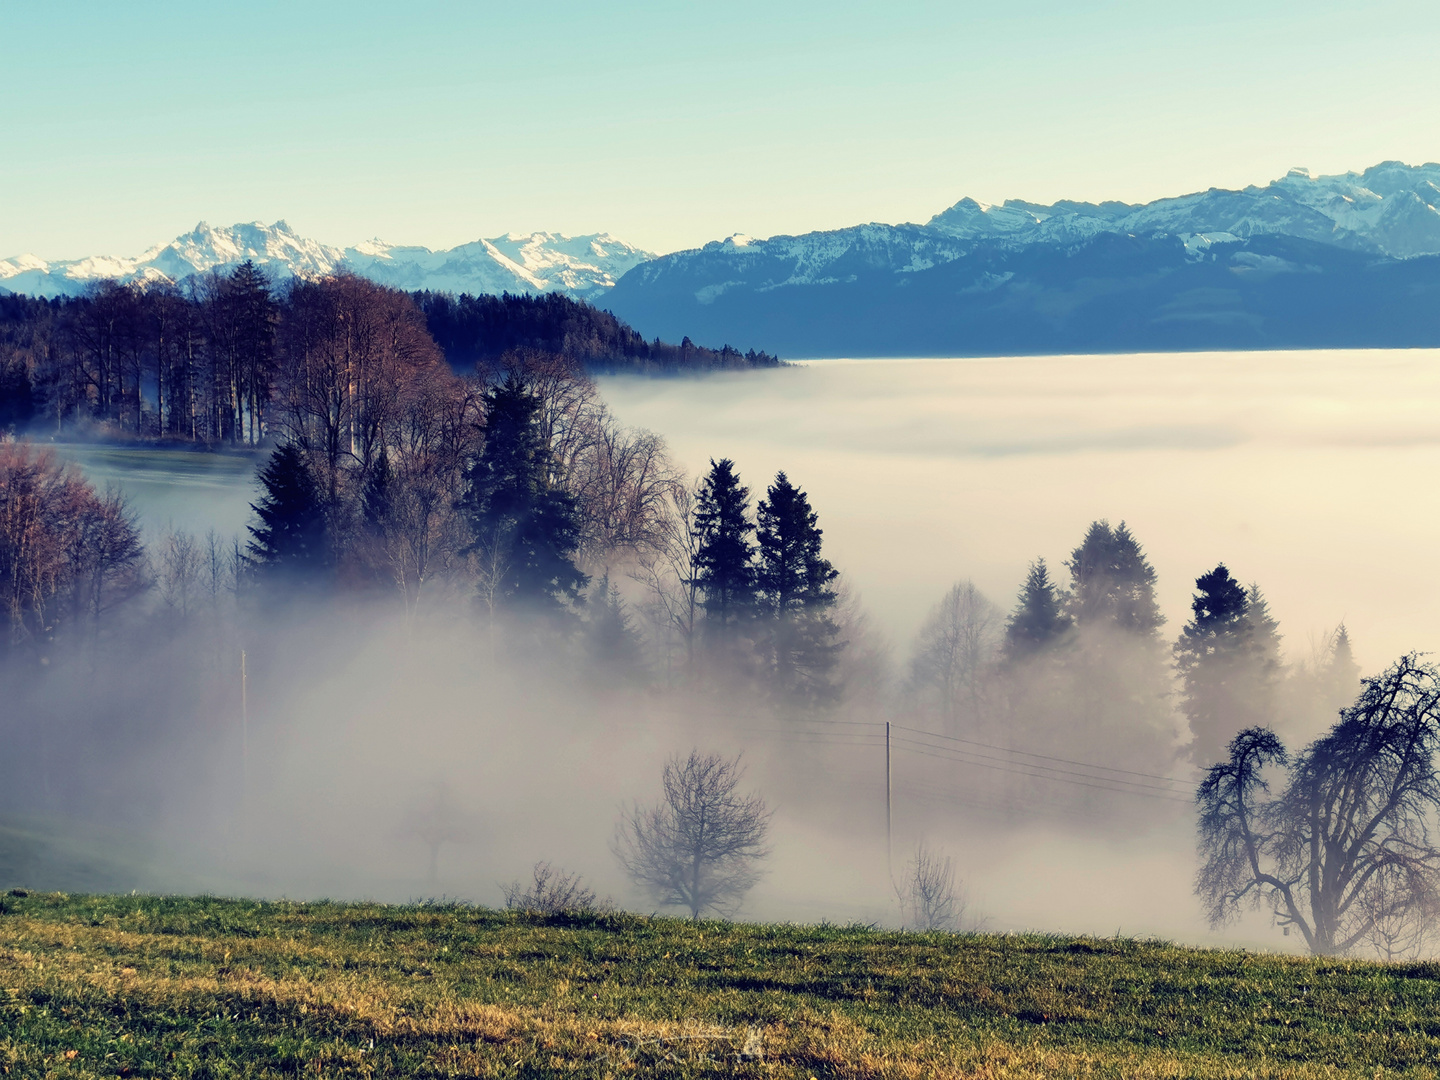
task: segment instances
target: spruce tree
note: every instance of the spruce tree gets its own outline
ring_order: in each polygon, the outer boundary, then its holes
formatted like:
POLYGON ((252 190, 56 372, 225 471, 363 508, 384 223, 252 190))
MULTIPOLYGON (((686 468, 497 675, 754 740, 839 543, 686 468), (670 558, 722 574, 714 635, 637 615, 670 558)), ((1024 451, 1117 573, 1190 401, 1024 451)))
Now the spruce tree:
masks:
POLYGON ((259 501, 250 506, 259 519, 259 524, 249 526, 248 563, 265 580, 319 579, 328 570, 330 559, 329 541, 323 500, 302 453, 293 443, 286 442, 276 448, 257 476, 263 492, 259 501))
POLYGON ((578 512, 573 496, 550 485, 550 453, 540 434, 538 398, 513 373, 485 395, 486 419, 483 446, 467 473, 467 485, 462 505, 474 539, 468 551, 479 555, 495 598, 507 606, 557 613, 580 600, 589 579, 573 562, 580 538, 578 512))
POLYGON ((760 643, 764 662, 777 692, 783 697, 815 703, 834 697, 829 677, 844 643, 837 641, 839 630, 832 613, 838 598, 833 586, 839 572, 821 554, 823 532, 818 526, 818 516, 810 507, 807 496, 780 471, 757 508, 756 608, 761 620, 760 643))
POLYGON ((1165 621, 1155 598, 1156 575, 1139 544, 1124 522, 1112 529, 1105 520, 1093 523, 1067 563, 1072 582, 1068 605, 1075 622, 1081 626, 1107 623, 1123 630, 1143 634, 1154 634, 1165 621))
POLYGON ((749 519, 749 490, 741 485, 731 459, 712 460, 711 468, 698 493, 692 529, 698 547, 694 560, 696 585, 700 591, 707 636, 731 637, 753 614, 755 598, 753 557, 755 549, 750 539, 754 526, 749 519))
POLYGON ((381 529, 390 518, 392 510, 394 478, 386 449, 382 447, 366 476, 362 494, 362 514, 366 527, 373 530, 381 529))
POLYGON ((1004 651, 1006 661, 1019 661, 1050 650, 1066 637, 1072 626, 1072 620, 1064 610, 1057 590, 1050 578, 1044 558, 1032 563, 1015 608, 1006 623, 1004 651))
POLYGON ((1191 618, 1173 649, 1183 685, 1183 702, 1194 740, 1192 752, 1198 764, 1207 765, 1222 758, 1228 741, 1242 729, 1268 725, 1273 721, 1274 691, 1279 672, 1277 627, 1257 587, 1243 588, 1223 563, 1196 579, 1191 618))
POLYGON ((619 592, 606 573, 594 584, 588 606, 586 643, 591 660, 603 681, 614 683, 638 681, 642 677, 644 660, 641 637, 619 592))

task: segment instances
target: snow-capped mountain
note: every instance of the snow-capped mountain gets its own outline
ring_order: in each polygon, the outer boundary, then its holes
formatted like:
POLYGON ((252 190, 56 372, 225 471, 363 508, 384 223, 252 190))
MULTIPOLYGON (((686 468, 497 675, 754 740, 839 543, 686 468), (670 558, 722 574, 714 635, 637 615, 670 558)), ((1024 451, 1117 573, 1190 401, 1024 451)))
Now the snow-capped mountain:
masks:
POLYGON ((1251 186, 1239 191, 1215 189, 1146 204, 1061 202, 1047 206, 1013 199, 994 207, 966 199, 930 219, 929 226, 967 240, 1001 238, 1017 243, 1079 241, 1103 232, 1172 235, 1226 233, 1236 236, 1286 235, 1402 257, 1440 253, 1440 163, 1411 167, 1398 162, 1386 162, 1361 172, 1317 177, 1300 168, 1263 187, 1251 186))
POLYGON ((193 231, 132 258, 101 257, 49 262, 30 254, 0 261, 0 290, 49 297, 78 294, 96 280, 179 281, 194 274, 229 268, 250 258, 279 278, 325 274, 344 267, 378 282, 406 289, 478 293, 531 293, 557 291, 585 300, 606 293, 628 269, 654 256, 605 234, 571 237, 553 233, 511 234, 439 251, 413 246, 392 246, 376 240, 341 249, 298 236, 284 220, 268 225, 258 222, 217 228, 201 222, 193 231))
POLYGON ((1435 303, 1431 280, 1440 264, 1440 165, 1387 162, 1361 172, 1319 177, 1298 169, 1263 187, 1211 190, 1145 204, 1061 202, 1043 205, 1013 199, 995 206, 964 198, 923 225, 870 225, 763 240, 735 237, 645 262, 626 275, 606 298, 608 307, 647 336, 699 335, 798 356, 1027 351, 1036 348, 1223 347, 1222 342, 1318 344, 1327 340, 1424 342, 1440 345, 1440 317, 1416 306, 1435 303), (1173 290, 1186 281, 1228 298, 1225 310, 1198 309, 1173 290), (1380 314, 1348 299, 1366 295, 1371 306, 1392 302, 1372 289, 1381 280, 1409 290, 1387 309, 1388 328, 1377 325, 1380 314), (1356 334, 1316 338, 1308 327, 1326 326, 1337 312, 1350 312, 1356 334), (1364 267, 1412 262, 1426 265, 1364 277, 1364 267), (1077 312, 1095 311, 1101 294, 1107 319, 1090 325, 1077 312), (1302 309, 1311 315, 1306 325, 1288 321, 1302 309), (1324 319, 1312 304, 1325 296, 1324 319))

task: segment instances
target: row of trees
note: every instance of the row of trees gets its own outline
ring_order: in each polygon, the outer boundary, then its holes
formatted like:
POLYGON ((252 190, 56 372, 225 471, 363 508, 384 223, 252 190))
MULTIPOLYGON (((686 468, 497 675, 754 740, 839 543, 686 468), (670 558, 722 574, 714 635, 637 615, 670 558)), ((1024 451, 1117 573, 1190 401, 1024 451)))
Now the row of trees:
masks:
POLYGON ((495 362, 509 352, 532 350, 564 355, 592 370, 640 372, 650 374, 774 367, 781 363, 776 357, 759 350, 739 351, 727 345, 718 350, 696 345, 687 336, 677 345, 645 340, 638 332, 609 312, 556 293, 536 295, 454 295, 424 291, 413 295, 426 316, 430 331, 456 369, 495 362))
POLYGON ((665 372, 774 366, 780 361, 760 353, 648 342, 614 316, 563 296, 452 296, 430 293, 405 294, 345 273, 317 279, 296 278, 279 289, 249 260, 229 271, 189 277, 184 282, 100 283, 83 297, 47 300, 7 295, 0 299, 0 431, 43 422, 53 430, 90 429, 106 434, 255 446, 308 428, 334 466, 337 455, 352 451, 368 462, 380 433, 414 383, 444 360, 456 371, 499 365, 508 354, 525 351, 564 356, 573 368, 665 372))
POLYGON ((8 428, 43 422, 53 430, 76 429, 214 443, 256 443, 265 429, 266 411, 283 373, 282 306, 260 269, 247 262, 230 273, 193 277, 182 287, 161 283, 141 285, 99 284, 86 297, 48 300, 9 296, 0 305, 0 369, 6 372, 0 404, 8 428))
POLYGON ((1172 760, 1179 745, 1187 743, 1190 757, 1203 766, 1220 759, 1231 736, 1255 724, 1305 718, 1314 725, 1352 699, 1360 680, 1345 627, 1339 627, 1316 657, 1287 669, 1282 661, 1279 628, 1258 585, 1242 586, 1223 563, 1196 579, 1191 618, 1173 643, 1163 637, 1164 618, 1155 599, 1156 574, 1138 541, 1125 524, 1093 523, 1065 563, 1069 581, 1062 587, 1042 559, 1032 564, 1009 616, 966 580, 955 585, 932 611, 917 638, 906 685, 912 708, 947 730, 1006 734, 1055 751, 1074 750, 1100 739, 1132 764, 1157 768, 1172 760))

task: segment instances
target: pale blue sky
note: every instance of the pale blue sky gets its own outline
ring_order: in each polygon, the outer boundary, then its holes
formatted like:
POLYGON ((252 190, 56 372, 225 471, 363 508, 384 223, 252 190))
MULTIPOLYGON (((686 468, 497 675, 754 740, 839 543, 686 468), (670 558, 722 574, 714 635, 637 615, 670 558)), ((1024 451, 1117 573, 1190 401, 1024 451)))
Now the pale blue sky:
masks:
POLYGON ((1416 163, 1440 157, 1440 5, 1431 0, 1146 3, 1016 0, 1007 3, 665 2, 436 4, 0 2, 0 258, 29 250, 48 258, 134 253, 207 220, 214 224, 285 218, 302 234, 340 245, 372 237, 441 247, 509 231, 606 232, 661 252, 740 232, 761 236, 876 221, 924 220, 963 196, 1145 200, 1207 187, 1265 183, 1297 165, 1332 173, 1394 158, 1416 163))

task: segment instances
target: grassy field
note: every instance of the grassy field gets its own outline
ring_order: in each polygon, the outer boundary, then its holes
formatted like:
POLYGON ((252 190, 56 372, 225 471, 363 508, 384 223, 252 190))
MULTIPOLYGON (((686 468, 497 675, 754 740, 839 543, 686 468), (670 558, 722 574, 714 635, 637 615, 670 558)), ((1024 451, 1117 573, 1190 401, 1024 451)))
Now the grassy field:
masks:
POLYGON ((861 928, 744 925, 619 915, 539 917, 464 907, 252 902, 212 899, 14 894, 0 897, 0 1070, 10 1077, 574 1076, 579 1077, 1123 1077, 1436 1076, 1440 1069, 1440 966, 1318 961, 1127 940, 891 933, 861 928))

